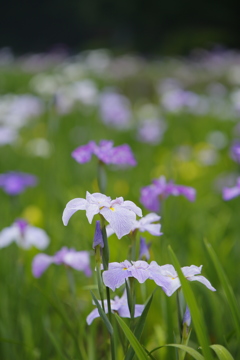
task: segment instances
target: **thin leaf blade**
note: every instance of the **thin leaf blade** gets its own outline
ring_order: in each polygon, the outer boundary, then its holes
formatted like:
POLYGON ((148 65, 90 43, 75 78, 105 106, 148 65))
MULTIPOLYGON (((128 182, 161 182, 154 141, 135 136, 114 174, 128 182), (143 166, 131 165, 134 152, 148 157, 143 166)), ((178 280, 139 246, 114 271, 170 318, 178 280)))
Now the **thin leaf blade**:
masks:
POLYGON ((115 317, 119 325, 122 329, 130 344, 134 350, 136 355, 137 356, 139 360, 149 360, 149 358, 142 346, 136 337, 127 325, 116 313, 115 316, 115 317))
POLYGON ((214 345, 209 346, 214 350, 217 355, 219 359, 220 360, 234 360, 234 359, 228 350, 223 346, 218 344, 214 344, 214 345))
POLYGON ((208 337, 205 335, 207 334, 206 327, 200 312, 194 295, 189 283, 186 279, 181 270, 181 268, 176 256, 169 245, 169 251, 175 268, 178 274, 184 296, 189 307, 192 319, 199 342, 202 348, 203 353, 205 358, 209 360, 213 359, 209 345, 208 337))

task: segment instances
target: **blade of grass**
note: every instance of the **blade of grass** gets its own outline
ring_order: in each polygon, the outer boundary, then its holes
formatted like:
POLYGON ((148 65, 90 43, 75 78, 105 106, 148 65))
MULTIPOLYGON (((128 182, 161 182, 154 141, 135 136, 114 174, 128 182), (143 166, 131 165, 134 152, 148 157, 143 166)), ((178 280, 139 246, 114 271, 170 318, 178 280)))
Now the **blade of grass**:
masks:
POLYGON ((205 240, 204 242, 207 250, 214 265, 217 272, 219 278, 221 282, 231 311, 236 328, 239 339, 240 337, 240 315, 239 306, 238 304, 229 280, 216 254, 211 245, 205 240))
POLYGON ((99 302, 93 293, 91 292, 92 297, 95 304, 99 312, 99 314, 104 322, 110 335, 113 335, 113 328, 109 320, 99 303, 99 302))
MULTIPOLYGON (((135 337, 139 340, 141 336, 146 320, 148 312, 152 303, 153 295, 156 290, 154 290, 154 291, 150 297, 149 298, 141 315, 139 319, 135 329, 134 332, 135 337)), ((132 360, 132 359, 134 355, 134 351, 132 347, 130 347, 127 352, 125 358, 125 360, 132 360)))
POLYGON ((190 354, 196 360, 204 360, 204 357, 198 352, 194 349, 188 346, 183 345, 179 344, 168 344, 161 346, 154 349, 149 353, 151 354, 155 351, 164 347, 174 347, 182 350, 190 354))
POLYGON ((234 359, 228 350, 224 347, 221 345, 215 344, 210 346, 215 352, 220 360, 234 360, 234 359))
POLYGON ((135 353, 139 360, 149 360, 149 358, 142 346, 139 342, 138 340, 130 329, 124 321, 116 314, 115 313, 115 317, 117 320, 118 324, 119 324, 128 340, 135 352, 135 353))
POLYGON ((186 279, 181 270, 181 268, 176 256, 169 245, 169 251, 175 268, 178 274, 184 296, 190 310, 191 315, 195 330, 205 358, 209 360, 213 359, 209 345, 209 341, 208 339, 206 327, 200 312, 194 295, 189 283, 186 279))

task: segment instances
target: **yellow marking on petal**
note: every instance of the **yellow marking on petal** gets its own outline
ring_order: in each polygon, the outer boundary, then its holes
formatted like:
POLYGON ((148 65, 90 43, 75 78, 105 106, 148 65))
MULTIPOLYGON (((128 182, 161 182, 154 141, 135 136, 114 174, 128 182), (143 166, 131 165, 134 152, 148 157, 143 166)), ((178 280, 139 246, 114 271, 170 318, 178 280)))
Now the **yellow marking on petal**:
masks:
POLYGON ((127 268, 123 268, 123 270, 127 270, 127 268))
POLYGON ((114 207, 110 207, 110 210, 115 211, 115 208, 114 207))

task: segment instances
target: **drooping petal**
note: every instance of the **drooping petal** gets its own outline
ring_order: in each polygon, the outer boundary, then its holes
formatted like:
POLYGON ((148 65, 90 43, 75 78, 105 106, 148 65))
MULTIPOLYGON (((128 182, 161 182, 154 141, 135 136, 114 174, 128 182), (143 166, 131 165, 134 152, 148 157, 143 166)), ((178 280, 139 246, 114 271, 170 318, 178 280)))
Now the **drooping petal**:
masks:
POLYGON ((139 208, 136 204, 131 201, 128 200, 123 202, 122 207, 123 207, 134 212, 134 213, 140 217, 142 217, 142 212, 141 208, 139 208))
POLYGON ((127 261, 122 262, 124 263, 119 263, 115 262, 109 264, 109 269, 103 272, 103 281, 105 285, 115 291, 115 289, 120 287, 131 274, 131 272, 127 269, 132 265, 127 261))
POLYGON ((92 141, 87 144, 79 147, 74 150, 71 155, 77 162, 81 163, 85 163, 90 161, 92 156, 94 145, 95 143, 92 141))
MULTIPOLYGON (((99 312, 97 308, 96 308, 87 316, 86 321, 89 326, 95 318, 100 317, 99 312)), ((104 301, 105 312, 108 313, 107 303, 108 302, 104 301)))
POLYGON ((187 277, 187 278, 201 273, 202 267, 202 265, 198 267, 194 265, 190 265, 192 266, 186 266, 181 268, 182 271, 185 277, 187 277))
POLYGON ((116 207, 107 208, 105 207, 100 210, 100 212, 109 223, 111 227, 114 231, 119 239, 125 235, 129 234, 131 232, 133 225, 134 220, 135 221, 136 217, 135 213, 119 205, 114 206, 116 207))
POLYGON ((69 250, 64 257, 64 260, 63 260, 65 264, 79 271, 83 271, 84 272, 86 276, 91 276, 90 262, 89 253, 86 251, 82 251, 76 252, 78 251, 69 250))
POLYGON ((35 256, 32 263, 32 272, 34 276, 34 277, 39 278, 43 273, 49 266, 50 264, 54 263, 54 258, 51 256, 44 254, 39 254, 35 256))
POLYGON ((160 230, 161 229, 161 225, 159 224, 147 224, 145 225, 140 227, 139 230, 140 232, 144 232, 146 231, 150 233, 150 234, 155 236, 159 236, 163 234, 160 230))
POLYGON ((69 220, 74 213, 79 210, 86 210, 87 201, 85 199, 81 198, 77 198, 68 202, 64 210, 62 218, 63 223, 65 226, 67 225, 69 220))
POLYGON ((25 230, 24 235, 24 240, 22 244, 22 246, 20 242, 19 241, 19 245, 25 248, 28 248, 32 246, 36 247, 37 249, 44 250, 49 244, 50 240, 48 236, 44 230, 39 228, 35 227, 29 225, 25 230))
POLYGON ((146 261, 140 260, 139 261, 133 262, 133 266, 128 270, 130 271, 132 276, 137 279, 139 283, 142 283, 146 281, 149 277, 149 270, 148 272, 149 265, 146 261))
POLYGON ((141 219, 139 221, 141 225, 144 225, 159 221, 161 217, 155 213, 150 213, 148 214, 141 219))
POLYGON ((226 201, 231 200, 231 199, 240 195, 240 187, 236 186, 235 187, 229 188, 227 187, 223 188, 223 199, 226 201))
POLYGON ((188 280, 191 281, 196 281, 200 282, 205 285, 208 289, 212 291, 216 291, 216 290, 207 279, 203 276, 191 276, 193 277, 189 277, 188 280))
POLYGON ((18 227, 16 225, 12 225, 12 226, 5 228, 0 232, 0 248, 3 248, 9 246, 12 242, 17 241, 17 240, 20 236, 20 232, 18 227))
POLYGON ((91 204, 87 203, 86 208, 86 215, 89 222, 91 225, 94 216, 100 212, 100 210, 99 205, 95 204, 91 204))

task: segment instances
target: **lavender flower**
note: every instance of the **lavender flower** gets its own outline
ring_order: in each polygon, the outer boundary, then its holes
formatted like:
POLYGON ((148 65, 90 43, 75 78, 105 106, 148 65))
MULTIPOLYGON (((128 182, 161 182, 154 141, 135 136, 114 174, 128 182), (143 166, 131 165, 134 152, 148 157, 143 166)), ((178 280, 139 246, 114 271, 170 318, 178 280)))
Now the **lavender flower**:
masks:
POLYGON ((76 211, 81 210, 86 210, 86 215, 90 224, 95 214, 100 214, 107 220, 119 239, 123 236, 129 234, 131 230, 136 219, 136 215, 142 216, 142 212, 140 208, 135 205, 132 201, 126 201, 121 197, 111 200, 111 198, 103 194, 99 193, 89 194, 91 193, 87 192, 86 199, 78 198, 74 199, 67 203, 66 207, 64 210, 62 219, 65 226, 67 225, 70 218, 76 211))
POLYGON ((140 238, 140 244, 139 259, 144 259, 149 260, 150 258, 149 249, 151 245, 151 243, 146 244, 145 238, 141 237, 140 238))
POLYGON ((100 220, 96 221, 95 234, 94 233, 93 249, 97 248, 95 247, 99 245, 100 245, 101 248, 105 247, 104 246, 104 242, 102 233, 100 225, 100 221, 98 221, 100 220))
MULTIPOLYGON (((116 312, 122 317, 130 318, 131 316, 130 314, 128 305, 126 292, 124 292, 122 297, 120 299, 117 295, 113 300, 110 301, 111 305, 111 310, 112 312, 116 312)), ((94 309, 88 316, 86 320, 88 325, 90 325, 94 319, 100 316, 98 310, 99 309, 94 309)), ((135 308, 134 317, 140 317, 144 309, 144 305, 135 304, 135 308)), ((104 300, 104 305, 106 313, 108 313, 107 300, 104 300)), ((100 300, 99 303, 101 304, 100 300)))
MULTIPOLYGON (((133 232, 136 230, 140 230, 138 231, 143 232, 147 231, 151 234, 155 236, 159 236, 163 234, 164 233, 160 232, 161 226, 160 224, 153 224, 153 222, 155 222, 159 221, 161 217, 154 213, 149 213, 149 214, 139 220, 135 220, 133 223, 133 225, 131 231, 133 232)), ((112 235, 114 232, 114 231, 109 224, 106 228, 108 237, 112 235)))
POLYGON ((238 163, 240 163, 240 143, 239 141, 235 141, 237 142, 234 142, 231 148, 231 155, 232 159, 238 163))
POLYGON ((27 187, 32 187, 36 186, 37 182, 37 178, 33 175, 28 174, 19 172, 9 172, 4 174, 0 174, 0 187, 2 187, 5 192, 10 195, 18 195, 18 194, 23 192, 27 187))
POLYGON ((32 263, 32 270, 34 277, 39 278, 48 267, 52 264, 60 265, 63 264, 67 266, 71 267, 79 271, 83 271, 86 276, 91 276, 90 259, 89 252, 85 251, 80 251, 78 252, 74 249, 69 249, 66 247, 64 247, 53 256, 50 256, 46 254, 42 253, 35 256, 32 263))
POLYGON ((161 176, 160 178, 153 180, 152 184, 141 189, 141 195, 140 202, 149 210, 158 212, 160 209, 160 199, 163 199, 171 195, 177 196, 182 195, 186 197, 190 201, 195 201, 196 191, 194 188, 181 185, 176 185, 171 181, 167 184, 165 177, 161 176))
POLYGON ((224 187, 223 190, 223 199, 227 201, 232 199, 232 198, 236 197, 240 195, 240 177, 238 177, 237 180, 236 186, 230 187, 224 187))
MULTIPOLYGON (((172 265, 168 265, 159 266, 154 260, 149 264, 146 262, 141 260, 134 262, 129 262, 127 260, 121 263, 114 262, 109 264, 109 269, 103 272, 103 281, 106 286, 114 290, 124 284, 125 280, 130 277, 134 277, 141 283, 145 282, 148 279, 154 280, 155 283, 163 289, 167 296, 171 296, 181 285, 178 275, 176 271, 172 265)), ((198 281, 202 283, 209 289, 212 291, 216 290, 205 277, 201 276, 194 276, 201 273, 202 266, 198 267, 194 265, 189 266, 191 267, 185 267, 181 268, 184 275, 189 281, 198 281)))
POLYGON ((87 144, 79 147, 72 152, 72 156, 77 162, 81 163, 85 163, 90 161, 93 154, 97 156, 100 161, 106 164, 125 165, 136 166, 136 161, 130 147, 126 144, 120 145, 122 146, 113 147, 113 141, 101 140, 98 146, 94 141, 91 141, 87 144))
POLYGON ((104 124, 111 125, 119 129, 122 129, 128 127, 131 117, 130 102, 126 97, 115 92, 104 92, 100 97, 100 115, 104 124))
POLYGON ((138 132, 137 136, 139 140, 145 143, 153 144, 157 144, 161 141, 163 136, 166 129, 166 125, 165 124, 162 120, 158 119, 147 119, 143 121, 142 122, 138 128, 138 132))
POLYGON ((0 233, 0 248, 6 247, 15 241, 17 245, 25 249, 29 249, 33 246, 39 249, 43 250, 48 246, 49 242, 49 237, 43 229, 29 225, 28 222, 22 219, 18 219, 9 227, 4 228, 0 233))

